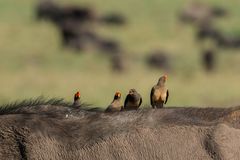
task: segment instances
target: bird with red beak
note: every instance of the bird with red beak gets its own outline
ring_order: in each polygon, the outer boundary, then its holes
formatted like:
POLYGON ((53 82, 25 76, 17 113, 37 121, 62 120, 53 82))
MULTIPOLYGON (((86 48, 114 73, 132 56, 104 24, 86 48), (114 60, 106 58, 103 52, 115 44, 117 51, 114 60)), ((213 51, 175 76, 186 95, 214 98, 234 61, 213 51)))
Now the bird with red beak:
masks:
POLYGON ((106 110, 104 111, 107 112, 117 112, 122 110, 123 108, 123 107, 121 103, 121 93, 118 91, 117 91, 114 96, 113 100, 106 110))
POLYGON ((81 95, 79 91, 75 93, 74 98, 73 106, 77 107, 80 106, 80 101, 81 95))

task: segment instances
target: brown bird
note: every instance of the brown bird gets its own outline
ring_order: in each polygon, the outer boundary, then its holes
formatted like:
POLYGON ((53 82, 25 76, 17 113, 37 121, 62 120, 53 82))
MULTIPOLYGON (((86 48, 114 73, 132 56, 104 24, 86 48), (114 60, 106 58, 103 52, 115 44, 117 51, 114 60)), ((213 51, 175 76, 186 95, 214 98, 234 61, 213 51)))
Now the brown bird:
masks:
POLYGON ((106 112, 117 112, 122 110, 123 108, 123 106, 121 104, 121 93, 117 91, 114 96, 114 98, 112 102, 105 111, 106 112))
POLYGON ((155 108, 163 108, 163 104, 166 104, 168 100, 169 94, 169 92, 166 86, 165 87, 165 83, 167 79, 167 75, 163 75, 165 76, 160 77, 158 83, 154 86, 153 87, 151 91, 150 99, 152 107, 155 108))
POLYGON ((80 97, 81 99, 80 95, 81 96, 79 91, 75 93, 74 98, 73 106, 78 107, 76 106, 80 106, 81 102, 80 104, 80 97))
POLYGON ((124 104, 124 110, 137 110, 140 106, 142 102, 142 98, 140 94, 134 89, 130 89, 129 92, 129 93, 126 98, 124 104))

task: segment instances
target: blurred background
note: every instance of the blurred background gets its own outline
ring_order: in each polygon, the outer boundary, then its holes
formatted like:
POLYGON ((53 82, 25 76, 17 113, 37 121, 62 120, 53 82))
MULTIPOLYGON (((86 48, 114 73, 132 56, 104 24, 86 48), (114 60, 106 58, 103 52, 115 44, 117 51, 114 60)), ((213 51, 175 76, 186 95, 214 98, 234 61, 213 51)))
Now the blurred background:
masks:
POLYGON ((134 88, 143 96, 143 106, 149 105, 150 101, 149 95, 152 86, 157 83, 159 77, 164 74, 168 75, 167 85, 170 92, 170 96, 167 106, 230 106, 240 104, 240 13, 239 9, 240 1, 234 0, 203 0, 199 1, 165 0, 59 0, 52 1, 47 0, 0 0, 0 103, 6 103, 11 101, 37 97, 41 95, 48 97, 62 97, 69 101, 73 101, 73 96, 76 91, 80 90, 82 101, 101 107, 105 107, 111 102, 116 91, 122 91, 122 102, 130 89, 134 88))

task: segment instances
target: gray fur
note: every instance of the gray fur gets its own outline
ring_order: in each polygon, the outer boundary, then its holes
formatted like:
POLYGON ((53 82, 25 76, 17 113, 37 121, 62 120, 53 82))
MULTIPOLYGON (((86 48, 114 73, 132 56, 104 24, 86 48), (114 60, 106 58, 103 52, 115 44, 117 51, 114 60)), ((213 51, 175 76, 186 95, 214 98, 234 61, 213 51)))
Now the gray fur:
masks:
POLYGON ((33 107, 28 107, 28 111, 17 110, 5 113, 0 116, 0 155, 1 159, 55 159, 60 160, 69 159, 98 160, 119 159, 128 159, 132 160, 151 159, 173 160, 174 159, 183 160, 234 159, 239 159, 240 155, 239 148, 240 150, 240 107, 226 108, 164 108, 160 110, 154 109, 145 109, 134 111, 126 111, 109 114, 99 111, 89 111, 86 109, 75 109, 68 106, 46 105, 47 104, 33 107))

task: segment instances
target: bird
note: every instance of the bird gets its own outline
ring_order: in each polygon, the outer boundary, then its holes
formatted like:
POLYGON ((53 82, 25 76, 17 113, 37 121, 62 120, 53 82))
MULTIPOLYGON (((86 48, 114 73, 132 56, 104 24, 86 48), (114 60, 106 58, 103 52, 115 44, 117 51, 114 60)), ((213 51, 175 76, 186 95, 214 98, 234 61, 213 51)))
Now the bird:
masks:
POLYGON ((81 95, 79 91, 77 91, 74 96, 74 99, 73 106, 77 107, 80 106, 81 103, 80 102, 81 95))
POLYGON ((140 94, 134 89, 130 89, 128 95, 126 97, 124 104, 124 110, 137 110, 140 106, 142 103, 142 98, 140 94))
POLYGON ((121 93, 118 91, 117 91, 114 96, 113 100, 110 105, 109 105, 105 111, 106 112, 117 112, 122 110, 123 108, 123 106, 121 104, 121 93))
POLYGON ((150 99, 152 107, 153 108, 163 108, 163 105, 167 103, 169 95, 169 93, 168 89, 165 85, 165 84, 167 80, 167 75, 165 75, 160 77, 157 84, 153 86, 151 90, 150 99))

